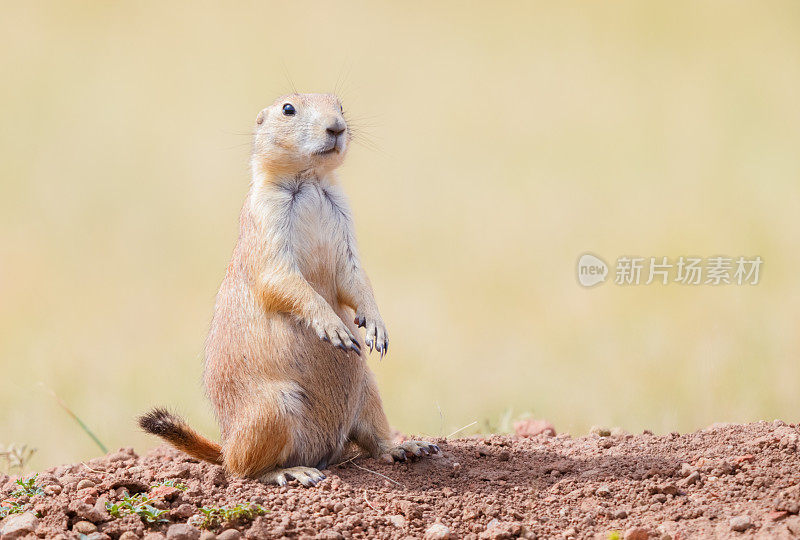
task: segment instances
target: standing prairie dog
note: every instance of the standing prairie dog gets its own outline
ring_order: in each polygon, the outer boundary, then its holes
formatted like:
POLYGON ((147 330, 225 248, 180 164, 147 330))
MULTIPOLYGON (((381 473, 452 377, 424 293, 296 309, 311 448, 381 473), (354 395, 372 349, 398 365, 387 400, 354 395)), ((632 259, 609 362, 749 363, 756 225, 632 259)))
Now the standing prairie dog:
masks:
POLYGON ((358 339, 356 324, 366 330, 365 344, 383 355, 388 351, 388 335, 369 282, 359 260, 349 206, 333 172, 343 161, 351 136, 338 97, 328 94, 294 94, 282 97, 257 115, 252 155, 252 185, 241 212, 239 238, 216 299, 215 311, 206 344, 204 383, 221 427, 221 445, 203 437, 179 418, 160 408, 140 417, 140 426, 194 457, 223 465, 231 473, 283 485, 292 478, 309 487, 326 478, 320 471, 343 457, 349 442, 388 462, 439 452, 437 445, 414 440, 394 446, 373 374, 368 367, 358 339))

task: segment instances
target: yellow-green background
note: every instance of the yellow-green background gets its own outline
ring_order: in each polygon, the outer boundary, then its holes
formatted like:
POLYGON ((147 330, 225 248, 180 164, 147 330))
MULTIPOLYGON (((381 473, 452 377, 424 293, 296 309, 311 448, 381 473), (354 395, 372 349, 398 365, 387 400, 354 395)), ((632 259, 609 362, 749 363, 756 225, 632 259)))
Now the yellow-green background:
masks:
POLYGON ((659 431, 696 429, 712 422, 800 417, 800 279, 800 6, 793 2, 454 3, 418 2, 217 2, 4 2, 0 5, 0 444, 27 443, 40 449, 33 468, 90 457, 98 450, 39 384, 52 388, 110 447, 155 445, 135 428, 134 416, 155 404, 172 405, 200 429, 216 437, 215 423, 201 389, 202 349, 216 291, 236 238, 238 211, 248 186, 248 138, 256 113, 293 84, 301 91, 332 91, 338 83, 347 110, 369 143, 353 147, 341 175, 353 207, 361 250, 391 335, 391 353, 382 363, 372 357, 392 424, 404 431, 441 435, 477 420, 484 429, 499 426, 506 410, 550 419, 558 430, 581 434, 593 423, 659 431), (601 286, 588 290, 576 284, 575 261, 586 250, 614 262, 618 256, 760 255, 765 261, 757 287, 601 286))

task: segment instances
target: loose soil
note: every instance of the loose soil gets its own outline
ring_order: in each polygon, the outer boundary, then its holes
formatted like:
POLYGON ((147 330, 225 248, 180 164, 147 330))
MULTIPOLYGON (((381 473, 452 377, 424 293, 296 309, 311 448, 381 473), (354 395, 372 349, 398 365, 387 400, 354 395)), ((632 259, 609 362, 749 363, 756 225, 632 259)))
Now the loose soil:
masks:
MULTIPOLYGON (((738 425, 716 425, 692 434, 632 435, 619 430, 598 430, 587 436, 555 435, 540 422, 518 424, 517 435, 430 440, 440 446, 442 453, 410 463, 389 465, 373 459, 360 458, 326 471, 328 478, 315 488, 304 488, 294 483, 279 487, 227 476, 220 467, 200 462, 163 445, 140 457, 129 448, 84 463, 57 467, 39 474, 37 481, 45 493, 16 499, 33 513, 11 515, 0 523, 5 538, 21 537, 78 538, 80 532, 89 538, 205 539, 266 538, 578 538, 793 538, 800 535, 800 426, 777 421, 738 425), (267 512, 252 519, 241 519, 204 532, 195 527, 200 507, 233 506, 242 503, 257 503, 267 512), (136 514, 115 519, 106 509, 106 502, 117 502, 127 494, 148 493, 155 507, 166 510, 167 523, 146 524, 136 514), (172 480, 184 489, 156 484, 172 480)), ((12 478, 0 476, 0 501, 19 487, 12 478)))

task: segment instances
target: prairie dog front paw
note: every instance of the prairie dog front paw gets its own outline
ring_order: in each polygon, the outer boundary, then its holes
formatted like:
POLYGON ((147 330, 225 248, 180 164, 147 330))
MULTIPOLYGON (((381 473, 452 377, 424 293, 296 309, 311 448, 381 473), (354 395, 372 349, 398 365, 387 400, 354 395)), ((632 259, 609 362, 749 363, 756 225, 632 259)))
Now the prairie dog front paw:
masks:
POLYGON ((388 351, 388 334, 384 322, 378 314, 366 315, 359 312, 356 315, 354 323, 360 327, 364 327, 366 332, 365 343, 370 349, 371 353, 373 348, 380 353, 381 359, 388 351))
POLYGON ((319 317, 315 317, 310 320, 309 325, 321 340, 328 341, 333 345, 343 350, 352 350, 359 354, 361 353, 360 344, 341 319, 332 311, 325 315, 319 317))

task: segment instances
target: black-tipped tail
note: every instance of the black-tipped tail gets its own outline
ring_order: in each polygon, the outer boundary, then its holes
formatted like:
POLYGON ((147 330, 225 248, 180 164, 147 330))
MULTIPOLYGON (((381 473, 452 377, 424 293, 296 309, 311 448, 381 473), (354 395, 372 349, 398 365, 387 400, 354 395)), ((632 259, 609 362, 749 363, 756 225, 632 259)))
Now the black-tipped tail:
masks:
POLYGON ((160 437, 184 452, 198 459, 218 464, 222 463, 221 446, 201 435, 193 429, 181 418, 164 409, 157 408, 139 418, 139 425, 145 431, 160 437))

